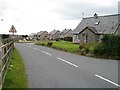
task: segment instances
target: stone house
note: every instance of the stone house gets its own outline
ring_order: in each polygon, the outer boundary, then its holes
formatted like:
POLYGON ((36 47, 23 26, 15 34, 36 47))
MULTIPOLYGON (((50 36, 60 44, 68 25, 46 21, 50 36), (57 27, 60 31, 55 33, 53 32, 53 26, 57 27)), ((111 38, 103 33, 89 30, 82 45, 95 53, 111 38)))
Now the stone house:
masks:
POLYGON ((32 33, 28 36, 29 38, 29 39, 33 40, 34 39, 34 35, 37 33, 32 33))
POLYGON ((48 32, 46 31, 41 31, 39 32, 34 35, 34 39, 41 40, 43 40, 47 38, 48 32))
POLYGON ((60 38, 63 39, 65 38, 63 37, 72 37, 72 29, 67 29, 65 28, 60 34, 60 38))
POLYGON ((120 21, 119 16, 120 18, 120 14, 111 15, 103 16, 98 16, 95 12, 94 17, 91 17, 83 18, 79 25, 76 27, 77 28, 73 30, 73 43, 80 43, 95 42, 100 42, 103 37, 103 35, 107 34, 120 35, 120 23, 119 23, 120 21))
POLYGON ((59 30, 54 30, 50 32, 48 36, 48 39, 51 40, 57 40, 55 39, 59 38, 60 32, 59 30))

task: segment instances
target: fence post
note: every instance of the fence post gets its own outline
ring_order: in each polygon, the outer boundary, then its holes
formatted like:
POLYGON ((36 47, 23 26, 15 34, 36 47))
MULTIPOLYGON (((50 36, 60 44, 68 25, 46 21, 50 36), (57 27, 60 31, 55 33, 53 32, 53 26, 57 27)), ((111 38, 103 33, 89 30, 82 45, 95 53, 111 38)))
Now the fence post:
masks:
POLYGON ((1 90, 4 82, 5 77, 7 73, 8 68, 10 63, 10 58, 12 54, 14 46, 14 41, 11 41, 9 42, 4 45, 3 46, 1 41, 0 44, 0 90, 1 90))

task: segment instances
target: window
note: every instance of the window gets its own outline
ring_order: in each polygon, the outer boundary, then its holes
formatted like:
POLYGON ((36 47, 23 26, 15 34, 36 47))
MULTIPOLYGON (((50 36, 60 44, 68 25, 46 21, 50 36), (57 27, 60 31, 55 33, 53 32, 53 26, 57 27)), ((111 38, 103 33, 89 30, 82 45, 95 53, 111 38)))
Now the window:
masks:
POLYGON ((76 35, 76 39, 79 40, 80 40, 80 35, 76 35))
POLYGON ((96 26, 101 22, 99 21, 94 24, 96 26))

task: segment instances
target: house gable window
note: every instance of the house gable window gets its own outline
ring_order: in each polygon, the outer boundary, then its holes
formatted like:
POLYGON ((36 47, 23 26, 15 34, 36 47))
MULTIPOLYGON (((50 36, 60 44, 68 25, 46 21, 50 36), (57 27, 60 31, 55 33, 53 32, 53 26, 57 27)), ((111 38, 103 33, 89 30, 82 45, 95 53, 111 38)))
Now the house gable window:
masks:
POLYGON ((95 26, 99 25, 100 21, 96 22, 94 24, 95 26))

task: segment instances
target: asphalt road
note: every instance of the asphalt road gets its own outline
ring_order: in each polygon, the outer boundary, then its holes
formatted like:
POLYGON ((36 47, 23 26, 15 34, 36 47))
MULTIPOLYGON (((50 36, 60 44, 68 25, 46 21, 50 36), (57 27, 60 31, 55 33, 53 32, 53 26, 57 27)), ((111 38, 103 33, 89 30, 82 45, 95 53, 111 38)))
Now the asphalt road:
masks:
POLYGON ((33 45, 34 44, 16 43, 15 46, 18 50, 22 57, 23 57, 26 68, 27 73, 28 77, 29 88, 116 88, 120 87, 119 83, 118 82, 118 61, 116 60, 109 60, 92 58, 76 55, 69 53, 60 51, 45 47, 33 45))

